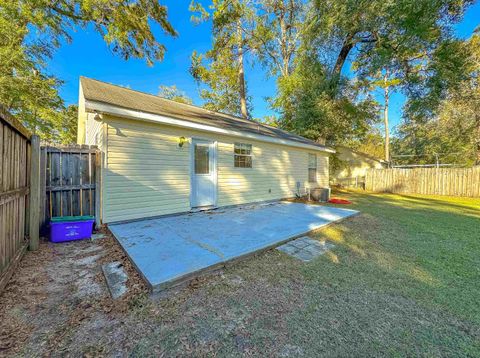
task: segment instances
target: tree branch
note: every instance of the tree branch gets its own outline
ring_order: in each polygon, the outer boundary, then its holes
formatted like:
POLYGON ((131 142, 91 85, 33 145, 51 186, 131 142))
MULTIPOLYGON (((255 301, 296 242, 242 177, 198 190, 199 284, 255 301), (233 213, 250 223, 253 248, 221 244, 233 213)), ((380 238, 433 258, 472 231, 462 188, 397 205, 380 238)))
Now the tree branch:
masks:
POLYGON ((351 51, 355 44, 356 43, 352 40, 354 39, 354 34, 348 33, 344 41, 341 49, 337 58, 332 74, 332 80, 336 82, 338 82, 338 80, 340 76, 341 71, 350 51, 351 51))
POLYGON ((54 6, 52 6, 51 9, 61 15, 72 19, 78 21, 87 21, 89 20, 85 17, 75 14, 74 11, 67 11, 61 8, 54 6))

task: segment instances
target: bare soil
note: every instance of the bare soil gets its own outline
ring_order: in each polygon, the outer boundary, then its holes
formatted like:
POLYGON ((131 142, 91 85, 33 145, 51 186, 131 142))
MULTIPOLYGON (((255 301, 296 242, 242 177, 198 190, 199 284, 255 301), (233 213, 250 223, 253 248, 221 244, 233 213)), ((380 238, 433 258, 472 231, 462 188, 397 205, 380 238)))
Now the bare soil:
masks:
POLYGON ((109 232, 105 229, 106 237, 95 241, 88 240, 58 244, 43 242, 37 252, 27 252, 14 276, 0 298, 0 355, 8 355, 15 354, 31 356, 45 356, 51 353, 85 353, 97 347, 100 340, 105 347, 115 342, 117 338, 111 328, 128 309, 128 305, 133 299, 143 295, 147 292, 145 285, 109 232), (129 276, 128 284, 128 292, 122 299, 114 301, 110 298, 101 269, 101 264, 115 260, 122 261, 129 276))

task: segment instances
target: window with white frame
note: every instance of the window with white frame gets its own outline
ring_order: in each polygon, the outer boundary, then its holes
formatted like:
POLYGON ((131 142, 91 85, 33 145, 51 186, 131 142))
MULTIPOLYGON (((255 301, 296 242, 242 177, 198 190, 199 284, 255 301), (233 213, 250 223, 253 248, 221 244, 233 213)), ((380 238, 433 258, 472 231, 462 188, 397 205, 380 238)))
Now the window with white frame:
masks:
POLYGON ((313 154, 309 153, 308 156, 308 181, 312 183, 316 183, 317 181, 317 158, 316 154, 313 154))
POLYGON ((252 146, 251 144, 239 143, 235 143, 234 146, 234 167, 241 168, 252 168, 252 146))

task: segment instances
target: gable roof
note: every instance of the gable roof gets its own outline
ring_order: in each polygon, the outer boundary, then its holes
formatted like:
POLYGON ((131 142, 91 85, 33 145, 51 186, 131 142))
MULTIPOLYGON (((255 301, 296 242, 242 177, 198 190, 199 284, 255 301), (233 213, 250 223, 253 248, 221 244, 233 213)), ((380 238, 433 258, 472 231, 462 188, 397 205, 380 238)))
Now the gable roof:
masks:
POLYGON ((347 150, 353 153, 359 154, 360 155, 371 160, 376 161, 382 163, 389 163, 383 159, 379 158, 364 152, 353 149, 344 145, 339 144, 334 147, 339 148, 347 150))
POLYGON ((227 130, 299 143, 317 148, 329 152, 334 152, 334 150, 310 140, 278 128, 239 117, 209 110, 196 106, 180 103, 150 94, 133 90, 123 87, 84 77, 80 77, 80 81, 84 97, 86 101, 87 110, 94 111, 97 103, 150 114, 177 119, 183 121, 219 128, 227 130))

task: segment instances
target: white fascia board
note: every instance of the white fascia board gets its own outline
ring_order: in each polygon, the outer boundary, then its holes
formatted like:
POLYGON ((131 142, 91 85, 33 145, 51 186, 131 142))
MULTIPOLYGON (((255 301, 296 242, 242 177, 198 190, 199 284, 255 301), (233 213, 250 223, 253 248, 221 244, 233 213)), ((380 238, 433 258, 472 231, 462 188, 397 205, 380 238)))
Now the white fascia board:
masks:
POLYGON ((126 118, 140 120, 154 123, 158 123, 185 128, 186 128, 232 136, 247 138, 260 141, 313 150, 330 153, 335 153, 336 151, 329 148, 322 148, 312 145, 284 139, 271 137, 247 132, 237 131, 186 121, 155 114, 120 107, 96 101, 86 100, 85 104, 87 111, 93 111, 99 113, 108 114, 126 118))

